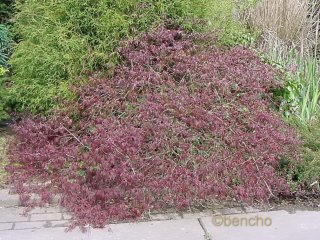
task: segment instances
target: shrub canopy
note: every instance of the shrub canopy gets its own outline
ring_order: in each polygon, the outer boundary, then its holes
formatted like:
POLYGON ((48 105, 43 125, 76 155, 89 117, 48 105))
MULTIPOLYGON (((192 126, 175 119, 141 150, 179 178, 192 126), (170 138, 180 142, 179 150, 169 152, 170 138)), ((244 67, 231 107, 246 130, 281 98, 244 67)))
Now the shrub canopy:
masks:
POLYGON ((10 36, 8 29, 5 25, 0 24, 0 67, 7 67, 7 62, 9 57, 11 40, 10 36))
POLYGON ((0 24, 3 24, 8 22, 12 14, 13 10, 13 0, 1 0, 0 7, 0 24))
POLYGON ((8 119, 8 115, 5 110, 6 110, 7 98, 7 92, 4 87, 6 78, 5 77, 8 71, 8 61, 11 49, 10 50, 11 44, 11 37, 7 26, 0 24, 0 121, 8 119))
POLYGON ((187 29, 191 29, 192 23, 195 18, 204 19, 207 14, 206 1, 202 0, 116 0, 101 0, 97 1, 87 0, 41 0, 37 1, 31 0, 16 0, 15 33, 20 37, 11 60, 14 71, 13 84, 11 95, 18 109, 28 109, 34 112, 42 112, 50 109, 56 105, 59 98, 68 99, 74 97, 69 91, 69 84, 75 81, 78 76, 83 76, 94 71, 100 70, 105 71, 113 69, 118 60, 117 50, 120 40, 131 38, 164 22, 181 25, 187 29))
POLYGON ((80 225, 92 224, 101 227, 111 220, 136 218, 147 212, 172 207, 183 209, 207 203, 213 199, 266 200, 273 196, 290 193, 286 180, 277 173, 280 160, 284 158, 296 158, 295 152, 299 143, 295 133, 271 107, 272 89, 278 86, 274 71, 253 53, 241 47, 237 47, 227 52, 221 52, 212 45, 214 38, 210 36, 188 35, 179 30, 160 28, 159 30, 122 46, 121 51, 122 63, 109 78, 91 78, 88 86, 75 88, 79 95, 78 101, 68 107, 68 111, 60 111, 51 117, 27 118, 15 126, 16 142, 11 145, 11 180, 24 202, 28 202, 30 193, 39 193, 43 203, 49 201, 54 194, 62 194, 62 204, 73 214, 80 225))

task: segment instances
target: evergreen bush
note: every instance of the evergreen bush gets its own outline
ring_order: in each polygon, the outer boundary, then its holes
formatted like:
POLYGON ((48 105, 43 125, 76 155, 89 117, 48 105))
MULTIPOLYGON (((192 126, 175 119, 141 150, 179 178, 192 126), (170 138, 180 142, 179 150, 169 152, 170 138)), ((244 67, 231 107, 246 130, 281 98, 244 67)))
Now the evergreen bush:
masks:
POLYGON ((8 64, 7 62, 9 58, 10 52, 11 38, 8 30, 6 26, 0 24, 0 121, 4 120, 8 118, 8 115, 5 110, 6 109, 7 101, 7 92, 5 88, 4 87, 5 83, 6 75, 8 71, 8 64))
POLYGON ((41 0, 37 1, 29 0, 17 0, 16 5, 16 10, 14 30, 19 39, 11 60, 14 72, 13 79, 13 85, 10 91, 11 98, 19 110, 27 109, 33 112, 46 111, 56 106, 59 99, 71 99, 73 95, 68 88, 69 84, 82 79, 89 73, 100 70, 104 73, 112 70, 119 60, 117 52, 120 40, 129 39, 164 22, 169 25, 178 24, 189 30, 194 29, 196 21, 206 19, 208 15, 207 1, 201 0, 116 0, 101 0, 97 1, 87 0, 41 0))

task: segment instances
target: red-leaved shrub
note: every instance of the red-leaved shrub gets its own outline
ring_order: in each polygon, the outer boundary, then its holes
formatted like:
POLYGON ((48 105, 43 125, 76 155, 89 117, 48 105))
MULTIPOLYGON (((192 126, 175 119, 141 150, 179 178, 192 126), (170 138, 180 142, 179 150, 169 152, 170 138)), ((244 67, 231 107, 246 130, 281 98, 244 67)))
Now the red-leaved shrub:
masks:
POLYGON ((210 42, 210 37, 189 35, 179 30, 161 28, 156 32, 145 35, 139 40, 131 41, 120 49, 124 61, 116 70, 112 77, 104 79, 92 78, 87 86, 75 88, 79 95, 79 100, 67 107, 68 111, 60 111, 50 117, 26 118, 14 126, 16 141, 11 146, 11 179, 22 200, 27 203, 31 193, 41 194, 42 203, 50 201, 53 195, 59 194, 63 197, 61 204, 72 213, 80 225, 104 226, 108 221, 136 218, 147 212, 175 207, 180 210, 205 203, 213 199, 266 200, 272 195, 289 194, 286 180, 277 174, 280 158, 296 158, 295 152, 299 143, 295 132, 284 123, 280 115, 271 109, 272 89, 278 86, 274 71, 249 50, 237 47, 227 52, 218 51, 210 42))

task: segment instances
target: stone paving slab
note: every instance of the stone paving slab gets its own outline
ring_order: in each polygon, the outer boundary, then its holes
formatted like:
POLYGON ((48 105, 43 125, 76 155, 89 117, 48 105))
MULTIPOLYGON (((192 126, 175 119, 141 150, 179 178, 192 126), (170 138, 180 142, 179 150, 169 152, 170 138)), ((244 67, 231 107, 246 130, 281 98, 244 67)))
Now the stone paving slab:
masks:
POLYGON ((63 220, 62 215, 62 213, 45 213, 43 214, 31 214, 30 219, 32 221, 48 221, 59 220, 63 220))
MULTIPOLYGON (((51 240, 83 240, 167 240, 243 240, 257 240, 315 240, 320 239, 320 211, 298 211, 292 214, 285 211, 261 212, 257 209, 248 207, 223 209, 219 209, 193 214, 189 213, 185 214, 163 214, 151 215, 151 220, 146 222, 111 224, 103 229, 89 229, 88 233, 83 233, 77 229, 70 232, 66 232, 71 216, 63 211, 62 207, 56 206, 52 206, 45 208, 36 208, 30 212, 28 216, 22 216, 24 209, 13 205, 14 204, 5 205, 7 200, 2 195, 2 201, 0 191, 0 240, 51 240)), ((10 195, 6 194, 7 198, 11 199, 10 195)))
POLYGON ((13 223, 0 223, 0 231, 6 230, 10 230, 13 229, 13 223))
MULTIPOLYGON (((21 207, 0 207, 0 240, 20 239, 29 240, 51 239, 58 240, 71 239, 117 240, 115 239, 146 240, 151 239, 194 240, 203 239, 204 232, 198 222, 197 215, 187 214, 183 220, 181 216, 175 214, 171 215, 159 215, 153 221, 147 222, 131 223, 111 224, 104 229, 90 229, 87 233, 83 233, 78 230, 74 230, 70 232, 65 232, 70 223, 71 216, 63 211, 60 207, 36 208, 30 212, 27 216, 22 215, 25 209, 21 207), (173 218, 175 220, 167 220, 173 218)), ((209 212, 200 216, 210 216, 209 212)))
POLYGON ((0 223, 7 222, 25 221, 28 221, 28 216, 24 216, 22 215, 23 211, 23 208, 20 208, 16 207, 10 208, 0 207, 0 223))
MULTIPOLYGON (((48 226, 51 226, 50 222, 42 221, 29 221, 27 222, 16 222, 12 230, 18 230, 33 229, 37 229, 48 228, 48 226)), ((1 231, 0 234, 1 236, 1 231)))
POLYGON ((286 211, 275 211, 271 212, 263 212, 246 214, 242 214, 218 216, 214 216, 202 218, 205 227, 213 240, 255 240, 259 239, 264 240, 315 240, 320 239, 320 212, 314 211, 298 211, 293 214, 291 214, 286 211))
POLYGON ((26 214, 24 214, 24 208, 20 207, 0 207, 0 223, 7 222, 15 222, 34 221, 55 220, 70 220, 71 218, 72 217, 67 214, 62 212, 64 211, 59 207, 58 207, 36 208, 26 214))
MULTIPOLYGON (((9 189, 0 189, 0 207, 13 207, 20 206, 19 194, 12 194, 9 189)), ((55 196, 52 201, 52 205, 53 204, 57 205, 59 203, 60 199, 60 197, 59 196, 55 196)), ((34 195, 30 198, 36 201, 40 200, 38 195, 34 195)))
MULTIPOLYGON (((146 222, 132 223, 111 224, 103 229, 91 229, 86 233, 82 233, 77 229, 70 232, 66 232, 69 221, 65 220, 52 220, 65 214, 56 212, 38 213, 42 211, 36 211, 36 213, 31 213, 31 217, 22 220, 0 222, 0 240, 20 240, 18 239, 31 240, 49 239, 58 240, 70 239, 97 240, 158 240, 162 239, 177 240, 243 240, 298 240, 302 239, 307 240, 314 240, 319 239, 320 233, 320 212, 314 211, 298 211, 293 214, 284 211, 264 212, 260 212, 244 214, 221 215, 215 214, 211 216, 209 212, 202 214, 191 214, 172 220, 162 220, 146 222), (223 220, 224 226, 217 226, 222 219, 218 217, 222 217, 233 221, 223 220), (257 225, 250 225, 250 219, 254 219, 252 223, 257 225), (216 227, 213 223, 213 217, 215 220, 216 227), (203 225, 199 224, 199 219, 203 225), (206 239, 204 236, 208 233, 206 239)), ((0 215, 4 220, 7 213, 14 215, 23 209, 11 208, 1 208, 0 215)))
MULTIPOLYGON (((120 240, 124 239, 137 240, 162 240, 166 239, 175 240, 200 240, 204 239, 204 234, 203 230, 199 224, 198 220, 196 219, 186 219, 174 220, 158 221, 148 222, 132 224, 120 224, 110 225, 111 231, 110 235, 111 239, 116 239, 120 240)), ((102 233, 101 237, 104 235, 102 233)))
MULTIPOLYGON (((66 233, 64 229, 62 228, 54 228, 49 230, 47 229, 30 229, 26 230, 6 231, 0 231, 0 240, 94 240, 92 239, 98 240, 100 239, 95 238, 90 238, 89 234, 84 234, 79 231, 80 230, 75 230, 71 232, 66 233)), ((106 238, 103 238, 103 240, 106 240, 106 238)))
POLYGON ((9 194, 9 190, 7 189, 0 189, 0 207, 11 207, 18 206, 20 204, 19 197, 17 194, 9 194))
POLYGON ((0 240, 16 240, 20 239, 27 240, 44 240, 42 239, 51 240, 66 240, 64 239, 73 240, 81 240, 79 239, 88 240, 162 240, 166 239, 175 240, 200 240, 204 239, 204 233, 201 227, 198 223, 197 219, 185 219, 181 220, 171 220, 150 222, 134 223, 111 224, 104 229, 91 229, 84 233, 81 232, 77 229, 70 232, 66 232, 64 227, 51 227, 45 228, 43 227, 45 222, 30 222, 18 223, 19 225, 24 224, 25 229, 6 230, 0 231, 0 240))

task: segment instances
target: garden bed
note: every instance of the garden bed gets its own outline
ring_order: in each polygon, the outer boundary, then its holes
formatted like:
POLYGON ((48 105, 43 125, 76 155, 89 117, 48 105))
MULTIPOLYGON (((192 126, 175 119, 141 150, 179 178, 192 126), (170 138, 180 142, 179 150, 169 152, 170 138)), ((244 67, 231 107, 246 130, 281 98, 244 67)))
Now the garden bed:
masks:
POLYGON ((91 78, 87 85, 74 88, 79 97, 78 101, 48 117, 25 118, 13 127, 17 141, 11 145, 11 163, 8 169, 11 173, 11 181, 25 204, 35 204, 29 201, 29 194, 40 194, 43 203, 49 202, 55 194, 62 194, 62 205, 75 216, 79 225, 103 226, 110 221, 139 218, 145 212, 163 210, 174 207, 179 211, 203 205, 215 199, 252 202, 256 200, 265 201, 283 195, 290 195, 290 189, 285 177, 277 171, 282 159, 299 161, 297 150, 300 142, 296 133, 273 108, 273 90, 281 86, 273 69, 264 63, 250 50, 240 47, 224 52, 216 48, 214 35, 188 34, 180 30, 162 27, 156 31, 145 35, 139 39, 124 44, 120 51, 122 62, 111 78, 91 78))

